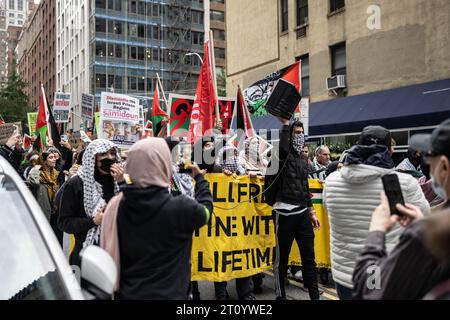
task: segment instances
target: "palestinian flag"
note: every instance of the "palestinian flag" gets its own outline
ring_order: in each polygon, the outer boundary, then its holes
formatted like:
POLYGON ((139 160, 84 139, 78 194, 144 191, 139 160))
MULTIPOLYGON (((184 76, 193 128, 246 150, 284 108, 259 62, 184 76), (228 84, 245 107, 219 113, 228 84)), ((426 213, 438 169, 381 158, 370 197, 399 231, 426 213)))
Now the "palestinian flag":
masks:
POLYGON ((50 111, 50 107, 48 110, 48 125, 49 123, 51 130, 50 128, 51 137, 53 141, 53 145, 59 149, 60 147, 61 139, 57 124, 56 123, 51 110, 50 111))
POLYGON ((32 145, 32 141, 30 136, 26 134, 25 133, 23 140, 23 148, 27 151, 29 150, 32 145))
POLYGON ((43 93, 40 97, 40 101, 38 113, 36 120, 36 133, 35 133, 38 137, 37 141, 35 145, 36 146, 36 150, 41 150, 46 147, 47 133, 47 120, 46 103, 44 94, 43 93))
POLYGON ((152 112, 152 116, 151 119, 153 126, 153 135, 157 138, 158 134, 164 125, 167 114, 161 107, 160 104, 159 95, 159 91, 158 82, 155 89, 153 100, 152 112))
POLYGON ((297 61, 297 62, 283 69, 277 71, 256 82, 244 90, 244 99, 248 107, 250 113, 255 116, 258 117, 267 115, 268 113, 264 108, 279 80, 282 79, 293 85, 299 93, 301 90, 301 61, 297 61))

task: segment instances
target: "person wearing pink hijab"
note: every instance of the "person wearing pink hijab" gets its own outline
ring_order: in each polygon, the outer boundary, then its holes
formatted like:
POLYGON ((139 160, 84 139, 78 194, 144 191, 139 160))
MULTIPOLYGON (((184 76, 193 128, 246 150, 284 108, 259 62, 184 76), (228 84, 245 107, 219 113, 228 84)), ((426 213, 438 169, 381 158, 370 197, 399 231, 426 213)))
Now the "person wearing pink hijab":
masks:
POLYGON ((160 138, 150 138, 139 141, 131 147, 128 153, 125 177, 127 184, 121 188, 121 193, 110 201, 103 220, 101 244, 113 257, 119 269, 119 275, 116 298, 121 299, 186 300, 190 278, 190 257, 193 231, 208 223, 213 209, 213 203, 208 181, 203 178, 203 173, 196 164, 192 165, 192 175, 195 181, 195 199, 182 195, 174 197, 169 190, 172 173, 172 165, 171 154, 166 142, 160 138))

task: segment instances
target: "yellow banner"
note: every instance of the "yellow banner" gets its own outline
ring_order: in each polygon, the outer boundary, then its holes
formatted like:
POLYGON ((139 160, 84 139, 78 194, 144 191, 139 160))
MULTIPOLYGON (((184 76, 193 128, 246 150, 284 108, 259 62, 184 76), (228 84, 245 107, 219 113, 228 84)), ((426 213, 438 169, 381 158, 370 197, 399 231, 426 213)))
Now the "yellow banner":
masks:
POLYGON ((259 179, 246 176, 238 177, 230 177, 220 174, 205 175, 209 182, 214 202, 214 211, 208 225, 201 228, 193 237, 192 256, 192 281, 227 281, 232 279, 246 277, 268 270, 273 263, 275 250, 275 238, 271 207, 262 202, 262 192, 263 182, 259 179))
MULTIPOLYGON (((232 279, 250 276, 268 270, 273 264, 276 246, 272 213, 272 208, 263 202, 261 194, 263 186, 263 180, 246 176, 238 177, 229 177, 219 174, 205 175, 209 182, 214 202, 214 212, 208 225, 201 228, 193 237, 192 256, 192 281, 227 281, 232 279)), ((327 215, 323 208, 322 199, 322 184, 316 180, 309 180, 310 190, 313 196, 314 207, 321 224, 320 230, 315 230, 315 252, 317 266, 323 268, 330 268, 329 227, 327 215)), ((298 247, 294 240, 289 261, 289 265, 301 265, 301 261, 298 247)))
MULTIPOLYGON (((315 260, 318 268, 331 268, 330 247, 329 222, 327 213, 323 205, 323 200, 322 196, 323 188, 323 183, 318 180, 309 180, 309 186, 312 196, 312 200, 315 211, 321 225, 320 230, 314 230, 315 236, 314 242, 315 252, 315 260)), ((294 241, 291 249, 291 253, 289 259, 289 265, 301 265, 301 260, 298 246, 295 240, 294 241)))

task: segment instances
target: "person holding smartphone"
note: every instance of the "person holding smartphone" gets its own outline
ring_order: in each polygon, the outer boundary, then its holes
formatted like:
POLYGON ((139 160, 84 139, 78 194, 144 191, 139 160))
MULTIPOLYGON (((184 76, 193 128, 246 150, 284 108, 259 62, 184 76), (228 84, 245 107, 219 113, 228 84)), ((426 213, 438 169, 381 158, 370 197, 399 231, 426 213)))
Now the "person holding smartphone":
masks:
MULTIPOLYGON (((382 181, 383 177, 394 174, 398 177, 398 187, 393 185, 397 180, 384 178, 386 182, 392 181, 386 185, 387 189, 392 190, 392 194, 401 193, 405 203, 411 204, 419 208, 426 215, 430 212, 430 208, 417 180, 410 175, 396 172, 394 163, 392 159, 392 140, 390 131, 380 126, 371 126, 364 128, 359 138, 358 144, 350 149, 345 157, 344 166, 341 170, 333 173, 326 178, 323 194, 324 204, 328 212, 330 227, 332 273, 340 300, 352 300, 353 288, 352 277, 358 255, 363 251, 363 244, 369 233, 371 215, 379 203, 380 194, 384 189, 382 181)), ((397 243, 404 229, 398 225, 386 234, 386 244, 387 252, 391 252, 397 243)))
POLYGON ((16 132, 9 137, 7 141, 4 145, 0 145, 0 155, 6 159, 13 167, 19 174, 21 177, 23 173, 21 166, 25 153, 22 147, 22 137, 20 133, 16 132))

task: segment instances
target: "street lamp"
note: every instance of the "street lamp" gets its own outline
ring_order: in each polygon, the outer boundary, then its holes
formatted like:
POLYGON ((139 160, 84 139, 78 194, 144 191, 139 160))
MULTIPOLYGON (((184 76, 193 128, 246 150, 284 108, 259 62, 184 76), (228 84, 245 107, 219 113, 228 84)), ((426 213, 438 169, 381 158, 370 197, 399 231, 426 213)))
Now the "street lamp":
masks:
POLYGON ((197 53, 195 52, 191 52, 186 54, 185 55, 185 56, 189 56, 196 55, 200 60, 203 65, 203 61, 202 57, 197 53))

